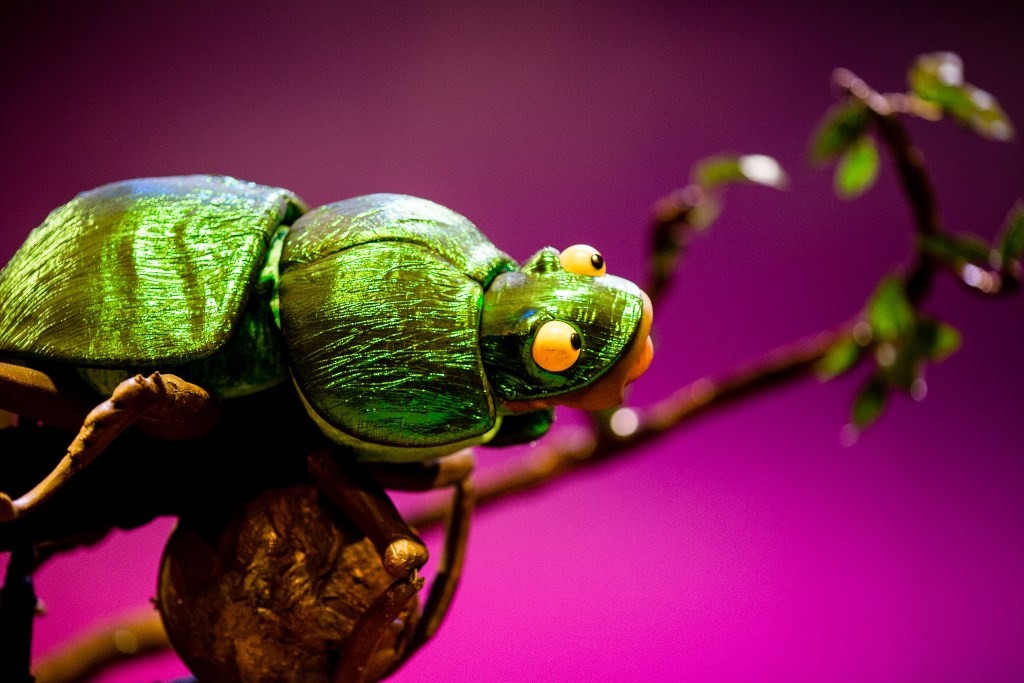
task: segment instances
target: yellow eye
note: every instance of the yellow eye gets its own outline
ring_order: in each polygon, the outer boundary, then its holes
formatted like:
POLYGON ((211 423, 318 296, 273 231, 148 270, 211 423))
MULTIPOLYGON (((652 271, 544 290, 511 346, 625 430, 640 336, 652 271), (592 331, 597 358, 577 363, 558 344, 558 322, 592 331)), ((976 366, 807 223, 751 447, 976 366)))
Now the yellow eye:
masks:
POLYGON ((591 276, 600 276, 606 274, 606 265, 602 256, 595 248, 582 244, 569 247, 561 252, 559 258, 564 269, 569 272, 580 275, 591 276))
POLYGON ((574 327, 562 321, 554 320, 544 323, 536 333, 532 347, 532 358, 542 368, 550 372, 561 372, 573 366, 579 357, 582 344, 581 337, 574 327))

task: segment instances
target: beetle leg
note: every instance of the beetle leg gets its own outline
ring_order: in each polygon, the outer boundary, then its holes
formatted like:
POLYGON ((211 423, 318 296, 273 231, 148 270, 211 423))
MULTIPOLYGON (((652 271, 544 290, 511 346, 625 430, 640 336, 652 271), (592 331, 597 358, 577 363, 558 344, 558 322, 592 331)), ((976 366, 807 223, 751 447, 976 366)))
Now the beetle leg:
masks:
POLYGON ((335 671, 334 683, 364 682, 376 673, 380 674, 379 667, 373 665, 375 658, 386 657, 389 653, 379 651, 379 643, 389 629, 393 628, 401 613, 422 587, 424 580, 416 575, 414 570, 411 576, 397 579, 373 602, 356 623, 343 651, 335 671))
POLYGON ((0 409, 34 420, 42 421, 50 426, 69 431, 78 430, 93 404, 77 386, 58 375, 27 367, 0 362, 0 409))
POLYGON ((466 553, 470 521, 475 501, 475 495, 470 478, 467 476, 455 484, 452 511, 446 527, 444 550, 440 566, 432 584, 418 624, 403 654, 392 666, 389 672, 393 672, 412 656, 436 633, 447 613, 460 579, 466 553))
POLYGON ((431 462, 388 463, 384 462, 366 463, 365 468, 368 474, 383 487, 387 489, 403 491, 425 491, 452 486, 469 477, 474 467, 473 449, 469 448, 431 462))
POLYGON ((343 468, 326 447, 311 454, 306 461, 309 470, 325 493, 371 540, 381 556, 383 564, 388 573, 397 578, 406 577, 426 563, 429 554, 421 539, 410 529, 382 488, 350 462, 343 468))
POLYGON ((219 403, 201 388, 173 375, 163 375, 155 371, 148 377, 138 375, 123 382, 116 387, 110 398, 96 407, 89 413, 64 457, 51 473, 26 494, 15 500, 0 492, 0 521, 6 521, 24 514, 50 497, 74 474, 88 465, 101 453, 126 429, 136 423, 145 432, 161 438, 195 438, 207 432, 220 420, 219 403))

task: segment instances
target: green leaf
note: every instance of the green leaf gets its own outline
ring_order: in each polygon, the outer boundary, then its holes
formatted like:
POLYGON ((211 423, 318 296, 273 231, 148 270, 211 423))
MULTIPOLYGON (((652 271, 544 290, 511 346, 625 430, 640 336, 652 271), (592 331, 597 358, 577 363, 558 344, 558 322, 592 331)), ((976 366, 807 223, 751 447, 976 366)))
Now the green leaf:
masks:
POLYGON ((832 379, 852 369, 861 355, 863 348, 850 337, 845 337, 834 344, 814 366, 814 373, 823 381, 832 379))
POLYGON ((703 198, 701 202, 692 207, 688 216, 690 226, 697 230, 704 230, 711 226, 719 215, 722 208, 721 202, 716 199, 710 194, 706 194, 703 198))
POLYGON ((698 162, 692 169, 692 178, 695 183, 706 189, 712 189, 730 184, 751 183, 778 188, 784 187, 788 179, 785 173, 775 159, 767 155, 753 154, 738 156, 719 156, 706 158, 698 162))
POLYGON ((866 132, 869 121, 867 106, 861 101, 853 99, 834 107, 829 111, 812 136, 810 154, 813 163, 822 164, 839 156, 843 153, 866 132))
POLYGON ((933 101, 942 88, 954 88, 963 85, 963 62, 957 54, 950 52, 935 52, 918 56, 908 73, 908 82, 912 91, 922 98, 933 101))
POLYGON ((954 327, 945 323, 940 322, 935 334, 931 348, 929 351, 929 358, 936 362, 941 362, 957 351, 962 345, 962 334, 954 327))
POLYGON ((956 328, 944 322, 928 317, 924 317, 919 320, 918 326, 915 331, 915 345, 923 355, 933 362, 940 362, 946 359, 958 350, 962 344, 962 335, 956 328))
POLYGON ((956 110, 950 109, 951 113, 958 122, 985 138, 1000 141, 1008 141, 1014 137, 1014 129, 1008 117, 993 96, 987 92, 972 86, 965 86, 964 90, 969 101, 968 105, 956 110))
POLYGON ((915 322, 915 312, 906 296, 903 283, 900 279, 890 275, 882 281, 870 299, 868 305, 867 317, 877 338, 883 341, 892 342, 908 335, 913 329, 915 322))
POLYGON ((851 199, 857 197, 871 187, 877 179, 879 168, 879 154, 873 139, 867 135, 861 135, 842 155, 836 169, 835 180, 835 187, 837 194, 845 199, 851 199))
POLYGON ((962 261, 988 266, 992 249, 987 242, 976 236, 968 234, 951 235, 944 233, 921 236, 921 246, 926 252, 947 263, 955 265, 962 261))
POLYGON ((879 367, 879 375, 889 387, 897 388, 905 392, 911 392, 915 381, 922 377, 925 364, 923 358, 914 344, 902 344, 898 345, 886 344, 894 355, 890 364, 885 367, 879 367))
POLYGON ((1003 264, 1006 264, 1013 260, 1020 259, 1024 254, 1024 204, 1018 204, 1011 213, 1004 228, 996 241, 997 249, 1003 264))
POLYGON ((888 394, 887 386, 877 378, 872 378, 861 390, 855 398, 852 408, 852 422, 859 430, 863 430, 875 423, 885 410, 888 394))
POLYGON ((943 52, 923 55, 918 58, 908 74, 908 81, 913 92, 923 100, 938 105, 958 123, 986 138, 1003 141, 1011 139, 1014 133, 1012 125, 1007 116, 993 96, 985 91, 963 81, 963 63, 955 53, 943 52))
POLYGON ((717 156, 702 159, 695 164, 691 171, 691 177, 694 183, 705 189, 709 189, 730 183, 741 182, 745 180, 739 169, 737 157, 731 156, 717 156))

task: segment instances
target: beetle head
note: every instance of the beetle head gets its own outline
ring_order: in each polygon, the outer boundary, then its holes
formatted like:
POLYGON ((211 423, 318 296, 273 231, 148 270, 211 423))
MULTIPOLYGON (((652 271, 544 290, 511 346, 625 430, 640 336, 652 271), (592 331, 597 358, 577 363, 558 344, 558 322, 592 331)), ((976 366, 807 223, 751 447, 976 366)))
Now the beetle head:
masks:
POLYGON ((605 274, 603 258, 591 248, 580 244, 561 253, 551 247, 539 251, 517 271, 498 274, 485 293, 481 330, 481 347, 486 373, 504 407, 516 412, 541 409, 560 404, 592 410, 610 407, 622 402, 624 387, 645 371, 654 351, 648 335, 653 315, 649 298, 631 281, 605 274))

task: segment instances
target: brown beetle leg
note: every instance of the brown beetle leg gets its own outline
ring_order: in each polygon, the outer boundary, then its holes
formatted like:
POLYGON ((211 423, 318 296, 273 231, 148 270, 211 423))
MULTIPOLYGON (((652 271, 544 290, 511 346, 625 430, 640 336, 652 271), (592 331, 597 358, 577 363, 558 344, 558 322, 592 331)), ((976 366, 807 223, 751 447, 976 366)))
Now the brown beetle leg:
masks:
POLYGON ((370 605, 357 622, 342 654, 335 672, 335 683, 363 682, 380 673, 380 667, 372 666, 374 658, 379 655, 379 643, 389 629, 393 628, 400 614, 423 586, 424 580, 417 576, 414 570, 411 576, 398 579, 393 583, 370 605))
POLYGON ((0 409, 33 420, 41 421, 55 428, 73 432, 79 428, 92 407, 95 399, 89 400, 80 387, 58 376, 32 368, 0 362, 0 409))
MULTIPOLYGON (((411 541, 423 549, 422 561, 417 567, 426 561, 426 547, 399 515, 390 500, 378 484, 398 490, 419 491, 454 486, 455 492, 452 514, 447 525, 443 557, 418 623, 406 646, 397 648, 402 654, 393 660, 384 674, 392 673, 436 633, 447 612, 458 584, 464 560, 474 496, 470 477, 474 464, 472 451, 468 449, 431 463, 382 463, 364 464, 359 471, 352 467, 344 468, 324 449, 313 454, 308 459, 309 469, 329 497, 371 538, 381 554, 388 572, 398 576, 388 565, 388 548, 397 541, 411 541)), ((415 578, 415 567, 408 578, 400 577, 371 606, 359 621, 336 669, 335 681, 363 681, 382 672, 372 663, 386 655, 377 651, 380 640, 408 602, 423 585, 422 579, 415 578)))
POLYGON ((331 450, 326 448, 315 452, 307 458, 308 469, 324 492, 374 544, 388 573, 397 578, 409 577, 411 573, 425 564, 429 556, 427 549, 420 538, 410 529, 382 488, 351 462, 344 467, 331 455, 331 450))
POLYGON ((452 511, 446 527, 444 551, 440 566, 432 584, 417 627, 401 658, 392 665, 390 672, 394 671, 413 655, 437 632, 447 613, 460 579, 465 557, 471 516, 475 502, 475 494, 469 476, 455 484, 452 511))
POLYGON ((404 491, 425 491, 452 486, 469 477, 474 467, 473 450, 468 448, 431 462, 387 463, 368 463, 364 465, 369 476, 386 489, 404 491))
POLYGON ((22 515, 49 498, 74 474, 88 465, 127 428, 137 423, 140 429, 160 438, 193 439, 208 432, 220 419, 220 404, 201 388, 173 375, 163 375, 155 371, 148 377, 138 375, 123 382, 116 387, 110 398, 94 408, 88 415, 64 457, 51 473, 26 494, 15 500, 0 492, 0 521, 6 521, 22 515))

